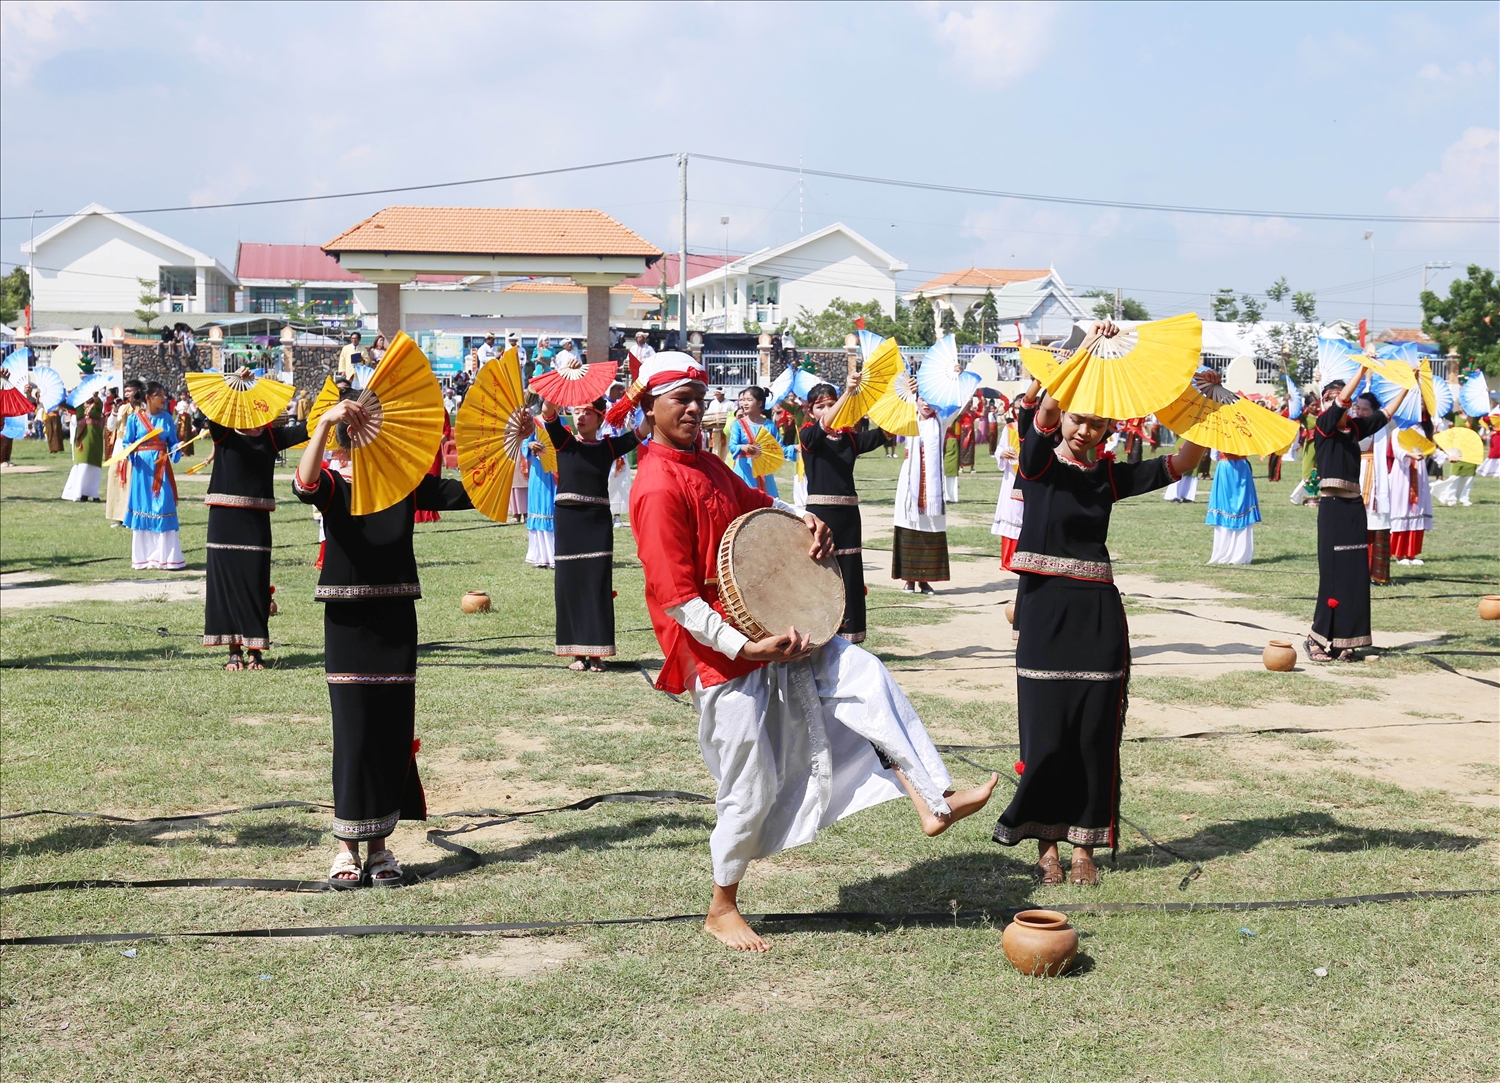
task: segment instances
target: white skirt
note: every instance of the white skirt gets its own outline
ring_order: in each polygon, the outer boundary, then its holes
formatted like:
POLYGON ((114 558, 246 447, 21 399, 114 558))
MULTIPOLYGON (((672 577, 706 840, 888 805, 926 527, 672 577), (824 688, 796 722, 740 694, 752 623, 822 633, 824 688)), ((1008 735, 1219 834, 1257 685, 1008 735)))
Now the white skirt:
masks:
POLYGON ((943 795, 952 779, 914 709, 878 658, 837 636, 805 661, 769 664, 745 676, 703 690, 695 678, 691 695, 700 715, 699 743, 707 767, 717 782, 717 822, 710 839, 715 883, 726 887, 740 882, 750 862, 812 841, 819 830, 857 811, 906 795, 893 771, 882 767, 872 741, 907 775, 917 793, 936 815, 950 813, 943 795))
POLYGON ((793 492, 793 505, 799 513, 804 512, 807 505, 807 483, 805 475, 798 475, 794 477, 793 492))
POLYGON ((1484 462, 1479 465, 1477 469, 1477 476, 1490 477, 1500 477, 1500 458, 1487 458, 1484 462))
POLYGON ((526 562, 537 567, 550 568, 555 566, 555 546, 556 536, 554 531, 546 530, 528 530, 528 545, 526 562))
POLYGON ((632 472, 627 460, 616 473, 612 465, 608 483, 608 492, 612 516, 621 516, 628 513, 629 499, 632 482, 632 472))
POLYGON ((179 570, 185 568, 185 560, 180 544, 178 531, 159 532, 136 529, 132 531, 132 569, 137 570, 179 570))
POLYGON ((98 500, 101 475, 101 467, 76 462, 71 470, 61 497, 62 500, 71 501, 98 500))
POLYGON ((1163 499, 1167 501, 1178 501, 1195 502, 1198 488, 1198 476, 1194 472, 1165 487, 1163 499))
POLYGON ((1253 527, 1234 529, 1215 525, 1211 555, 1208 564, 1250 564, 1253 558, 1254 542, 1254 532, 1253 527))
POLYGON ((947 503, 955 503, 959 502, 959 489, 958 485, 959 479, 956 475, 950 477, 945 475, 944 480, 944 498, 947 503))

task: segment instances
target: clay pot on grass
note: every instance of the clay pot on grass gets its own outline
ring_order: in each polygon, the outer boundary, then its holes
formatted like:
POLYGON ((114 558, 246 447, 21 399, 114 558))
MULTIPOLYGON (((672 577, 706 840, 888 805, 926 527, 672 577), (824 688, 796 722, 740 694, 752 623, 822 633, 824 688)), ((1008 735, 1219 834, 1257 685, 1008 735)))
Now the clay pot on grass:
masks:
POLYGON ((1500 619, 1500 595, 1486 595, 1479 600, 1479 614, 1482 619, 1489 620, 1495 620, 1500 619))
POLYGON ((1007 622, 1014 625, 1015 615, 1015 603, 1013 600, 1006 603, 1004 612, 1007 622))
POLYGON ((464 613, 469 614, 489 612, 491 607, 490 599, 487 593, 482 591, 469 591, 461 599, 461 608, 464 613))
POLYGON ((1272 640, 1264 650, 1263 655, 1263 663, 1266 669, 1273 672, 1289 672, 1293 670, 1297 661, 1297 652, 1290 642, 1279 640, 1272 640))
POLYGON ((1061 912, 1037 909, 1018 912, 1002 934, 1002 947, 1008 960, 1017 971, 1030 976, 1059 976, 1067 970, 1077 953, 1079 934, 1069 924, 1067 916, 1061 912))

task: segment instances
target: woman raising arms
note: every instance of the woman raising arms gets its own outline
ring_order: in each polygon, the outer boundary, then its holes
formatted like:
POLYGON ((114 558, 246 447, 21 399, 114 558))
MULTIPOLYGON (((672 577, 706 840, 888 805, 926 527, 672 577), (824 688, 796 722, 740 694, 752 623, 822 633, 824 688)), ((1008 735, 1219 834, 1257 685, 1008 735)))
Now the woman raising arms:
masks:
MULTIPOLYGON (((1063 838, 1073 844, 1072 883, 1097 884, 1093 850, 1098 845, 1117 846, 1120 783, 1118 751, 1126 712, 1130 659, 1126 619, 1106 544, 1112 507, 1116 501, 1161 488, 1196 469, 1205 449, 1184 440, 1175 454, 1130 465, 1098 452, 1098 444, 1113 427, 1112 419, 1067 412, 1034 381, 1022 400, 1018 423, 1022 438, 1017 469, 1026 509, 1010 568, 1020 576, 1015 615, 1021 781, 992 835, 1002 846, 1037 838, 1041 881, 1052 885, 1063 880, 1057 845, 1063 838)), ((1094 334, 1111 338, 1119 330, 1108 321, 1095 325, 1094 334)))

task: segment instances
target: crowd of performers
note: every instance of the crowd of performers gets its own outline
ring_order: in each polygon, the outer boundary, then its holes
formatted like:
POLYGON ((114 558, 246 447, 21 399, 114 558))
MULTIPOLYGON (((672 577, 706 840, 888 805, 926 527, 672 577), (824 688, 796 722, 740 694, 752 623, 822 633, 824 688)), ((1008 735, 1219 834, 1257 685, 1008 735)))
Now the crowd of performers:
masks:
MULTIPOLYGON (((858 646, 867 633, 861 509, 854 475, 858 456, 905 445, 894 503, 892 579, 926 594, 949 577, 946 512, 979 444, 987 443, 1002 474, 993 523, 1003 567, 1018 577, 1013 623, 1020 739, 1019 786, 992 831, 1001 846, 1036 840, 1041 883, 1097 884, 1096 848, 1118 846, 1122 740, 1131 668, 1127 621, 1107 545, 1113 504, 1160 489, 1168 501, 1193 502, 1205 448, 1182 440, 1171 454, 1142 455, 1156 436, 1143 424, 1068 412, 1041 387, 946 417, 917 397, 917 434, 900 441, 866 423, 853 430, 831 427, 843 389, 826 382, 769 416, 765 389, 747 388, 733 412, 691 355, 667 352, 642 357, 630 398, 572 408, 570 417, 540 400, 509 510, 527 526, 527 563, 554 571, 555 651, 574 671, 600 671, 615 652, 613 535, 627 513, 644 573, 646 606, 664 661, 654 686, 692 697, 704 761, 717 786, 708 931, 730 947, 760 951, 768 946, 740 915, 737 891, 752 861, 811 841, 823 827, 876 804, 905 797, 929 837, 986 806, 999 777, 958 790, 916 711, 881 662, 858 646), (804 520, 811 556, 837 560, 845 591, 840 634, 816 648, 797 628, 751 640, 726 619, 716 561, 725 531, 740 514, 775 507, 804 520), (795 502, 782 501, 774 477, 753 470, 767 430, 797 467, 795 502), (1057 846, 1072 845, 1067 872, 1057 846)), ((317 600, 324 605, 325 669, 333 720, 334 888, 399 886, 405 873, 387 841, 399 822, 426 818, 415 737, 418 571, 413 527, 424 515, 473 507, 464 485, 432 469, 404 499, 374 515, 353 515, 351 447, 374 420, 343 379, 339 400, 312 425, 287 419, 256 429, 231 429, 201 417, 179 432, 162 386, 127 380, 119 404, 90 400, 78 413, 69 500, 96 488, 111 444, 130 448, 105 474, 106 514, 131 530, 135 568, 182 568, 173 467, 185 440, 206 434, 212 444, 204 643, 229 648, 229 669, 260 669, 270 639, 273 467, 287 450, 304 444, 291 489, 322 521, 317 600)), ((1304 477, 1317 481, 1319 593, 1306 651, 1314 662, 1351 658, 1370 643, 1370 583, 1388 581, 1388 555, 1418 563, 1433 499, 1425 466, 1393 438, 1388 416, 1399 407, 1360 390, 1366 372, 1328 384, 1306 430, 1304 477)), ((1211 563, 1249 563, 1260 511, 1250 462, 1217 451, 1206 523, 1214 528, 1211 563)), ((1443 496, 1468 505, 1473 474, 1459 474, 1443 496)), ((1479 474, 1500 460, 1500 434, 1479 474)))

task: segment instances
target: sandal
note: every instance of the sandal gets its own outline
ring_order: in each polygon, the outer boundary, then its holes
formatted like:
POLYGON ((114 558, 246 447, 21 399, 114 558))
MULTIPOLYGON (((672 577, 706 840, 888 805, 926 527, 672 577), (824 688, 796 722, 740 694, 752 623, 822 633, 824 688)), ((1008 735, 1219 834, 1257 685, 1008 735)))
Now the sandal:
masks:
POLYGON ((1058 858, 1054 853, 1037 861, 1036 870, 1042 885, 1055 885, 1064 882, 1064 874, 1058 858))
POLYGON ((1304 650, 1310 662, 1317 663, 1327 663, 1335 660, 1332 656, 1310 637, 1304 642, 1304 650))
POLYGON ((584 672, 588 667, 587 663, 582 659, 578 658, 568 665, 567 669, 574 672, 584 672))
POLYGON ((588 666, 589 671, 595 673, 603 673, 607 672, 607 667, 605 663, 601 661, 596 660, 590 662, 588 666))
POLYGON ((246 669, 252 671, 261 671, 265 669, 262 657, 259 652, 252 651, 249 656, 249 660, 245 665, 246 669))
POLYGON ((1098 886, 1098 870, 1091 857, 1076 852, 1072 857, 1070 883, 1074 885, 1089 886, 1098 886))
POLYGON ((245 665, 240 655, 231 655, 224 668, 225 672, 235 672, 245 670, 245 665))
POLYGON ((1336 661, 1348 663, 1355 662, 1359 660, 1356 652, 1352 649, 1346 648, 1340 652, 1336 661))
POLYGON ((375 887, 392 888, 401 886, 405 872, 391 849, 381 849, 368 855, 365 873, 370 884, 375 887))
POLYGON ((357 854, 349 850, 340 849, 333 862, 328 875, 328 882, 335 890, 349 890, 359 888, 363 881, 361 866, 357 854))

